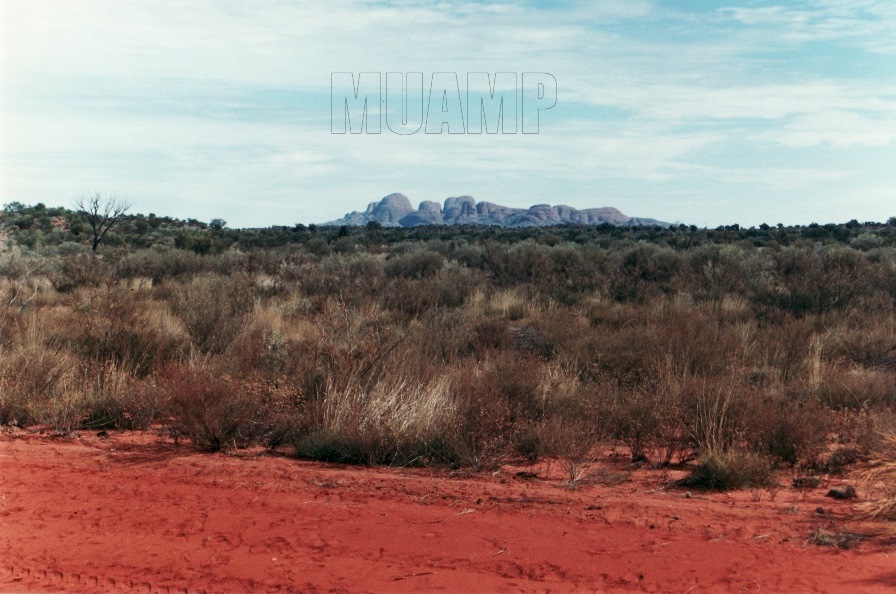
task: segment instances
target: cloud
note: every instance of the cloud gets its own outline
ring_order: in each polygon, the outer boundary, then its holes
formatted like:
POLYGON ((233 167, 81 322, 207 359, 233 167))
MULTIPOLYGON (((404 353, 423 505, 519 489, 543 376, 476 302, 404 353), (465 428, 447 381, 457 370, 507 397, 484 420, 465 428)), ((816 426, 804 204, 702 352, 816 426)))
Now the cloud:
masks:
POLYGON ((790 148, 800 148, 826 144, 836 148, 847 148, 855 146, 884 147, 893 144, 896 139, 896 112, 892 112, 888 118, 867 117, 855 112, 843 110, 827 110, 804 114, 794 117, 780 128, 762 133, 760 137, 790 148))
POLYGON ((896 52, 896 7, 890 2, 875 0, 854 1, 834 0, 813 0, 795 5, 776 5, 760 7, 731 7, 719 9, 740 23, 754 29, 761 29, 766 37, 775 36, 778 41, 795 42, 823 42, 838 41, 860 45, 870 51, 892 54, 896 52))

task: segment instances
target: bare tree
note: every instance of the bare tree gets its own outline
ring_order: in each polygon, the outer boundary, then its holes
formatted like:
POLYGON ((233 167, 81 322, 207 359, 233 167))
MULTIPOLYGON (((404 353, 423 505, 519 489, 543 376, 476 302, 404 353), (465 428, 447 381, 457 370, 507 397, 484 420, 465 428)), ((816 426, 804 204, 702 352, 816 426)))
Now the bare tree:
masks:
POLYGON ((80 199, 76 205, 79 210, 85 214, 92 231, 92 252, 96 252, 99 245, 111 228, 118 222, 123 219, 125 214, 131 205, 114 197, 103 198, 98 192, 89 197, 80 199))

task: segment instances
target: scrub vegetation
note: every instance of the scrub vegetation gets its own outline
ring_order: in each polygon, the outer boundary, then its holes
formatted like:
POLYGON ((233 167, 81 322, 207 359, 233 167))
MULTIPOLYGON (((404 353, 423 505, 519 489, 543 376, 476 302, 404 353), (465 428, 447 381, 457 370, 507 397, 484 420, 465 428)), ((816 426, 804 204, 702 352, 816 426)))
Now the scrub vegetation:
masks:
MULTIPOLYGON (((0 265, 0 424, 44 426, 55 432, 163 427, 172 437, 209 451, 260 444, 305 458, 360 464, 435 465, 481 469, 520 458, 560 460, 574 482, 591 460, 609 447, 622 448, 635 460, 663 466, 695 460, 689 485, 720 489, 764 486, 782 468, 836 473, 872 456, 879 464, 875 480, 893 481, 886 432, 893 432, 896 400, 896 218, 884 223, 745 228, 571 226, 525 229, 470 227, 368 228, 298 226, 234 230, 217 218, 212 224, 125 213, 98 247, 84 212, 12 203, 3 208, 0 265)), ((892 508, 877 508, 876 515, 892 515, 892 508)))

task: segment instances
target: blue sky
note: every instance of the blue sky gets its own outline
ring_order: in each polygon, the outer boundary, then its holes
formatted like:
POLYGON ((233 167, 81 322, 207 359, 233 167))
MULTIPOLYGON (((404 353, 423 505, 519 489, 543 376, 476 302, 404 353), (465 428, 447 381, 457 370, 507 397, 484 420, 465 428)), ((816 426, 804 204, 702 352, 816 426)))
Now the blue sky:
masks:
POLYGON ((202 0, 190 1, 0 0, 0 201, 70 205, 87 193, 116 194, 132 203, 134 211, 208 220, 220 216, 236 227, 329 221, 398 190, 416 202, 465 194, 510 206, 550 203, 578 207, 615 206, 627 214, 707 226, 883 220, 896 215, 896 3, 882 0, 809 0, 804 2, 615 0, 575 3, 329 1, 325 2, 202 0), (541 112, 539 134, 392 134, 331 134, 330 94, 332 72, 419 72, 423 72, 427 97, 433 72, 457 72, 463 94, 467 72, 548 72, 557 80, 557 105, 541 112))

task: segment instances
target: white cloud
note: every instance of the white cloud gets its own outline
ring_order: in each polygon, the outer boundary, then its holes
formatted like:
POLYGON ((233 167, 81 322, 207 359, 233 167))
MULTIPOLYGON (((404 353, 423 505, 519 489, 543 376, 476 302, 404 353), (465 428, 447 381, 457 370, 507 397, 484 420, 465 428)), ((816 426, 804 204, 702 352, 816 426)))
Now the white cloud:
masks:
POLYGON ((810 147, 825 144, 838 148, 847 148, 855 146, 882 147, 893 144, 896 139, 896 111, 891 112, 887 118, 878 118, 866 117, 856 112, 841 110, 826 110, 803 114, 793 118, 780 128, 762 133, 759 137, 773 141, 789 148, 810 147))
POLYGON ((792 42, 844 41, 861 45, 868 50, 885 53, 896 53, 896 8, 893 3, 885 0, 813 0, 796 4, 759 7, 729 7, 720 10, 742 24, 753 27, 761 27, 768 34, 775 35, 777 39, 792 42))

